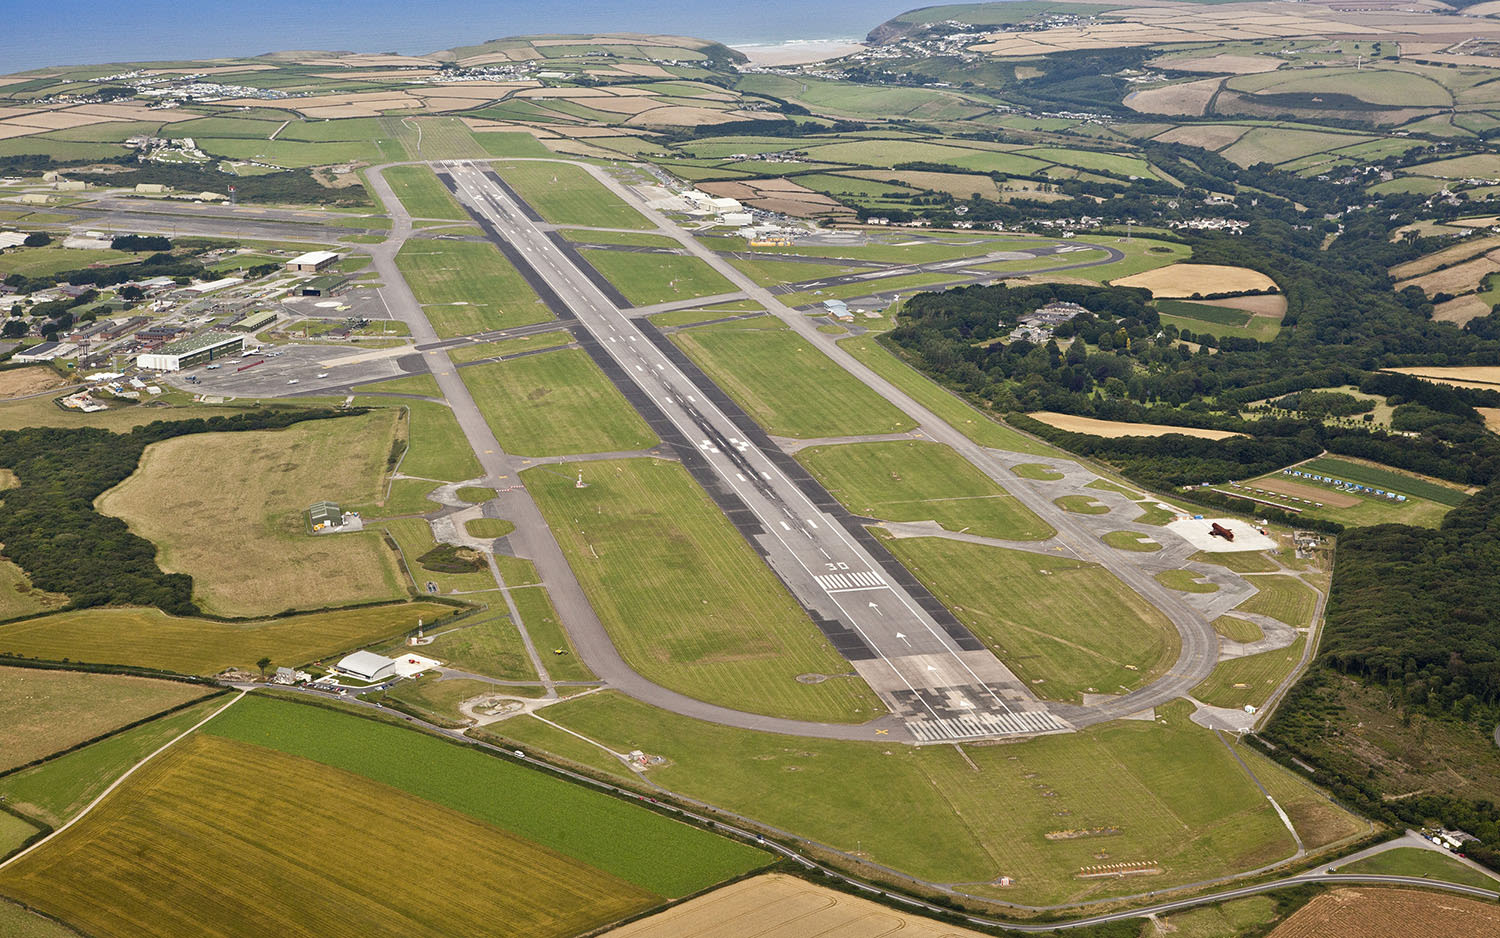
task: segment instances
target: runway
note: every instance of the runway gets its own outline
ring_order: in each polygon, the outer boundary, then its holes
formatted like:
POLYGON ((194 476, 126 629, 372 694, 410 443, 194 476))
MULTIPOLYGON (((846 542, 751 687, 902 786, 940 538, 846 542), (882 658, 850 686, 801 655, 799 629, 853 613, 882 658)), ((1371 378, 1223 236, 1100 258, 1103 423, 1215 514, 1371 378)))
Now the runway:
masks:
POLYGON ((439 177, 523 271, 544 280, 552 301, 565 307, 594 346, 592 353, 615 367, 606 370, 699 479, 812 616, 833 647, 843 654, 920 742, 1061 732, 1072 727, 1047 710, 997 658, 950 616, 936 617, 913 592, 915 581, 898 579, 868 545, 852 534, 838 514, 808 495, 809 479, 797 480, 792 464, 759 433, 753 434, 721 406, 722 394, 644 331, 650 328, 627 315, 543 230, 536 217, 491 171, 466 161, 438 165, 439 177))

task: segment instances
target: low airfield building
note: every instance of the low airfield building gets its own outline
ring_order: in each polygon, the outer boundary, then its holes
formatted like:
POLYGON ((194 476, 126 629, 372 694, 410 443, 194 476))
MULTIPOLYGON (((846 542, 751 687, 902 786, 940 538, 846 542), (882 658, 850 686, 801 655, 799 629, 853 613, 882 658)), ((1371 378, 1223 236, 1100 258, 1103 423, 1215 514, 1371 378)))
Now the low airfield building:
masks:
POLYGON ((342 658, 334 668, 340 673, 359 680, 371 682, 397 677, 396 660, 371 652, 361 650, 342 658))
POLYGON ((244 336, 221 333, 205 333, 166 344, 155 351, 138 356, 136 363, 139 368, 163 371, 176 371, 238 353, 244 348, 244 336))
POLYGON ((320 271, 330 266, 339 259, 339 254, 329 251, 315 251, 302 254, 286 262, 286 269, 294 272, 313 273, 320 271))

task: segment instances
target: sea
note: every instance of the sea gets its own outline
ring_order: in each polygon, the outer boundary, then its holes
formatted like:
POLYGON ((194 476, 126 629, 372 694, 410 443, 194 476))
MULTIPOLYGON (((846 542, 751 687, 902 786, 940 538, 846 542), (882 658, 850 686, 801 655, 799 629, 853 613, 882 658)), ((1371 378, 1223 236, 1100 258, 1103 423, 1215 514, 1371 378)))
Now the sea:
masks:
POLYGON ((510 36, 544 33, 644 32, 695 36, 737 46, 763 47, 817 40, 857 41, 890 17, 921 4, 921 0, 591 0, 368 0, 359 3, 309 0, 0 0, 0 75, 52 66, 244 56, 284 50, 322 50, 418 54, 510 36))

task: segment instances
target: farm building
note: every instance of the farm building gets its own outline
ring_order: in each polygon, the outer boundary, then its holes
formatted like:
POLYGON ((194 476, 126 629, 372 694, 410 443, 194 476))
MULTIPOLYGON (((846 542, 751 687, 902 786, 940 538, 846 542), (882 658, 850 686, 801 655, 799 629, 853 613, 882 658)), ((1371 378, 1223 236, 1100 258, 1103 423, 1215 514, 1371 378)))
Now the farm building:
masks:
POLYGON ((339 254, 329 251, 316 251, 304 253, 286 262, 286 269, 296 272, 313 273, 324 269, 339 259, 339 254))
POLYGON ((327 501, 320 501, 309 507, 308 511, 309 521, 312 529, 316 531, 326 527, 336 527, 342 523, 342 512, 337 504, 327 501))
POLYGON ((164 345, 155 352, 141 354, 135 363, 141 368, 164 371, 176 371, 242 351, 244 344, 244 336, 221 333, 204 333, 164 345))
POLYGON ((357 679, 367 681, 375 681, 397 676, 396 667, 397 662, 393 659, 367 651, 357 651, 341 659, 335 667, 336 671, 357 679))

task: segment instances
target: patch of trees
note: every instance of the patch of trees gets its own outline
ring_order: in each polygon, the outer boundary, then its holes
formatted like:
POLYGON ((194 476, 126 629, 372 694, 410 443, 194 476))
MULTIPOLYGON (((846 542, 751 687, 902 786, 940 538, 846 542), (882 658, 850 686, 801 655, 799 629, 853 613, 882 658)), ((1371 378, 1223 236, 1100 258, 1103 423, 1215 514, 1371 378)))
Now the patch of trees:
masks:
POLYGON ((195 259, 166 253, 155 253, 140 261, 105 267, 68 270, 40 276, 30 276, 14 273, 6 277, 4 282, 22 292, 33 292, 46 289, 61 283, 107 287, 127 282, 164 276, 175 279, 199 277, 204 271, 203 265, 195 259))
POLYGON ((163 236, 145 236, 132 234, 113 237, 110 248, 117 251, 132 252, 148 251, 159 252, 171 251, 173 247, 171 240, 163 236))
POLYGON ((22 246, 29 247, 40 247, 45 246, 51 243, 53 239, 49 233, 40 231, 35 231, 26 235, 22 246))
POLYGON ((447 573, 460 573, 475 572, 484 568, 485 562, 480 553, 472 549, 442 542, 417 558, 417 562, 422 568, 436 572, 447 573))
POLYGON ((159 183, 187 193, 203 191, 223 193, 229 185, 234 185, 240 202, 367 206, 371 204, 363 185, 340 188, 330 188, 319 183, 308 170, 288 170, 250 176, 228 176, 215 168, 183 163, 146 162, 133 164, 128 172, 112 173, 108 178, 111 186, 132 186, 142 183, 159 183))
POLYGON ((1271 402, 1273 406, 1286 410, 1295 411, 1310 417, 1344 417, 1373 412, 1377 402, 1367 399, 1362 399, 1346 393, 1330 391, 1305 390, 1282 397, 1271 402))
MULTIPOLYGON (((20 485, 0 493, 0 538, 4 556, 25 570, 35 588, 69 595, 69 609, 113 605, 153 606, 174 615, 196 615, 190 575, 165 573, 156 565, 156 545, 132 533, 122 520, 95 512, 94 499, 133 473, 145 448, 152 443, 195 433, 277 429, 306 420, 329 418, 363 411, 304 410, 265 410, 236 415, 178 421, 157 421, 120 434, 97 428, 36 427, 0 432, 0 467, 12 470, 20 485)), ((183 517, 183 524, 198 523, 198 519, 183 517)))

